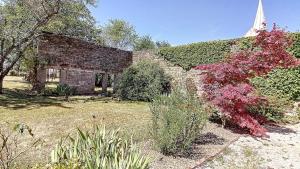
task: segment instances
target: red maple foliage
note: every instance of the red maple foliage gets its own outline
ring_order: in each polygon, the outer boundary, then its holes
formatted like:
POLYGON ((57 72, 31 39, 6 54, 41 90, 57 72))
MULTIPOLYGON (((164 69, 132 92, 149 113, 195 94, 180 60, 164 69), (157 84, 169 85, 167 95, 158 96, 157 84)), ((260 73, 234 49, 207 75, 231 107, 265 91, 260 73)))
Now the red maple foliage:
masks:
POLYGON ((270 32, 266 31, 258 31, 258 35, 253 45, 258 50, 252 51, 249 50, 231 54, 228 59, 221 63, 202 65, 197 66, 196 69, 204 71, 201 75, 203 80, 203 87, 207 100, 215 106, 229 119, 241 127, 249 129, 250 133, 255 136, 266 136, 266 129, 261 124, 264 118, 257 115, 252 114, 248 111, 249 106, 255 106, 266 101, 264 97, 256 95, 255 88, 250 84, 250 79, 256 76, 260 76, 265 75, 276 68, 289 68, 299 65, 299 61, 289 53, 287 52, 287 48, 292 44, 292 40, 287 35, 284 31, 278 28, 274 25, 273 29, 270 32))

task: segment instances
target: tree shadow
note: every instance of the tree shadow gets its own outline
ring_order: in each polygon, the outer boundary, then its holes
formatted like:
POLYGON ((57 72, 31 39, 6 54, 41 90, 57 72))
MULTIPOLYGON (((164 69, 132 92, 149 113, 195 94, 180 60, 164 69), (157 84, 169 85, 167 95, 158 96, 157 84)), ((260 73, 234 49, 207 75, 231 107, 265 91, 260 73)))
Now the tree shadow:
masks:
POLYGON ((211 132, 207 132, 209 133, 201 134, 194 142, 195 144, 202 145, 209 145, 207 144, 214 145, 223 145, 226 141, 225 139, 211 132))
POLYGON ((268 130, 269 133, 277 133, 285 135, 298 133, 294 130, 283 126, 277 125, 269 125, 264 127, 268 130))
POLYGON ((63 105, 63 100, 42 96, 35 96, 26 94, 26 93, 24 90, 23 92, 19 90, 17 91, 5 89, 4 92, 4 94, 0 95, 0 107, 4 107, 5 108, 14 110, 25 109, 32 109, 40 107, 46 107, 53 106, 63 108, 71 108, 63 105))

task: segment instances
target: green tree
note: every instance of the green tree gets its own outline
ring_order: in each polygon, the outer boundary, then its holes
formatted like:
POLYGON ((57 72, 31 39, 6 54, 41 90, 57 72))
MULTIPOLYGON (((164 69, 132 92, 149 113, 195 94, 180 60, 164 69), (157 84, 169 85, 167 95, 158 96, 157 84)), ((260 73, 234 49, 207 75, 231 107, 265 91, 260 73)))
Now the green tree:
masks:
POLYGON ((0 70, 0 93, 2 93, 3 85, 3 80, 4 78, 14 66, 24 55, 25 50, 34 43, 36 38, 40 32, 50 26, 49 22, 53 19, 54 21, 57 16, 59 19, 60 15, 67 12, 71 3, 85 5, 89 4, 93 4, 96 2, 92 0, 54 0, 50 1, 46 0, 4 0, 0 5, 0 70))
POLYGON ((83 3, 75 3, 71 1, 69 1, 64 4, 64 10, 61 10, 61 12, 54 16, 51 20, 43 30, 45 31, 52 32, 54 33, 67 35, 73 37, 82 39, 88 41, 97 41, 99 37, 100 31, 100 29, 96 27, 96 22, 89 9, 87 5, 83 3))
POLYGON ((134 27, 127 22, 123 20, 117 19, 113 19, 115 20, 109 20, 109 21, 103 28, 102 36, 104 39, 106 45, 108 46, 126 50, 130 50, 133 48, 135 40, 136 40, 137 36, 136 32, 134 27))
POLYGON ((143 36, 138 38, 135 43, 134 48, 135 51, 147 50, 154 49, 156 48, 156 44, 155 43, 152 39, 151 36, 147 35, 148 36, 143 36))

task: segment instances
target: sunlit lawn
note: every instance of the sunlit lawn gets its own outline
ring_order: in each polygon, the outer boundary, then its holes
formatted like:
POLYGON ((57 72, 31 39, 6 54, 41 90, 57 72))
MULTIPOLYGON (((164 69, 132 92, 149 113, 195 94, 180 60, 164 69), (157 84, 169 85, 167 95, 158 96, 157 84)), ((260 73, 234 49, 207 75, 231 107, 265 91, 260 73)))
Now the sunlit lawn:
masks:
POLYGON ((104 125, 109 128, 119 128, 125 135, 129 135, 133 134, 135 139, 141 140, 148 137, 148 129, 150 125, 151 114, 147 103, 137 102, 121 102, 107 98, 103 98, 88 96, 77 96, 71 97, 70 101, 66 102, 60 97, 56 97, 30 96, 23 94, 23 90, 29 89, 30 86, 19 77, 7 77, 4 82, 5 94, 0 96, 0 122, 20 123, 24 123, 28 125, 33 129, 33 133, 38 137, 44 139, 45 143, 45 149, 44 153, 48 153, 49 151, 58 140, 60 137, 65 136, 70 133, 74 133, 77 127, 82 128, 90 128, 94 125, 104 125), (15 90, 22 90, 18 92, 15 90))

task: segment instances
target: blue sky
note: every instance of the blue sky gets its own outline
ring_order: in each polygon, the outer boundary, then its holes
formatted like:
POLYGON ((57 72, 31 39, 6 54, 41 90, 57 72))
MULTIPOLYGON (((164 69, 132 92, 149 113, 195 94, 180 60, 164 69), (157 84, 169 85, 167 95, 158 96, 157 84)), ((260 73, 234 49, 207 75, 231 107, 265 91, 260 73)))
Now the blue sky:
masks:
MULTIPOLYGON (((254 21, 258 4, 258 0, 99 0, 96 8, 91 8, 92 14, 96 17, 97 23, 103 25, 110 19, 123 19, 135 26, 137 32, 141 35, 151 35, 156 40, 166 40, 175 45, 186 44, 196 42, 213 40, 234 38, 243 36, 250 28, 254 21)), ((296 31, 300 30, 300 0, 263 0, 265 14, 270 28, 274 22, 280 26, 285 28, 289 31, 296 31)))

